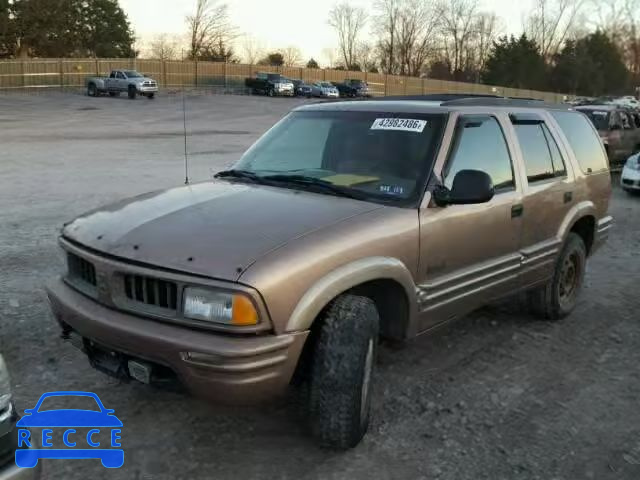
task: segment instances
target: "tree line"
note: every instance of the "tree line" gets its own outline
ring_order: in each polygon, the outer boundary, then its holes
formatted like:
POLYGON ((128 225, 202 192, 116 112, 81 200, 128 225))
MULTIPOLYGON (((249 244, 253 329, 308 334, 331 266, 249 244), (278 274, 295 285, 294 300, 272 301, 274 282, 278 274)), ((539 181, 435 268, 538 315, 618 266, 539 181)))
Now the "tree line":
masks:
POLYGON ((506 36, 503 21, 493 12, 482 10, 480 0, 376 0, 369 11, 345 1, 332 7, 327 20, 335 31, 338 42, 337 66, 349 69, 470 82, 480 82, 517 88, 551 90, 582 95, 597 95, 627 91, 640 84, 640 0, 535 0, 532 9, 523 17, 522 35, 506 36))
MULTIPOLYGON (((482 9, 480 0, 374 0, 369 10, 352 5, 348 0, 340 0, 330 9, 326 22, 336 32, 337 48, 326 48, 324 54, 331 68, 493 84, 516 88, 552 90, 581 95, 596 95, 629 91, 640 82, 640 0, 534 0, 533 8, 523 18, 522 35, 504 36, 505 24, 496 13, 482 9)), ((0 0, 0 58, 31 57, 131 57, 141 54, 133 30, 117 0, 0 0)), ((293 45, 267 52, 253 36, 240 33, 231 20, 227 0, 193 0, 194 10, 185 19, 185 35, 181 37, 159 34, 148 45, 143 55, 164 60, 183 59, 250 63, 267 66, 295 66, 320 67, 318 60, 304 58, 299 48, 293 45)))

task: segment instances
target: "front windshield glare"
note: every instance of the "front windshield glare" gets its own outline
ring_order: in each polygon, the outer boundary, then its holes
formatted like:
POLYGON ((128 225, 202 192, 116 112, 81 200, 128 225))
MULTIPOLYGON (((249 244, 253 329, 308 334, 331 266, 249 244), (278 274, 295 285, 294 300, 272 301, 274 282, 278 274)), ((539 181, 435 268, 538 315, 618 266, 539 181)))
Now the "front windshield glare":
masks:
POLYGON ((374 201, 393 202, 406 202, 417 197, 431 167, 434 154, 440 139, 444 116, 411 113, 393 114, 386 112, 294 112, 280 122, 251 147, 233 168, 252 172, 261 176, 278 175, 300 175, 324 180, 337 186, 363 193, 374 201))
POLYGON ((129 78, 141 78, 144 76, 139 73, 135 71, 125 71, 126 76, 129 78))

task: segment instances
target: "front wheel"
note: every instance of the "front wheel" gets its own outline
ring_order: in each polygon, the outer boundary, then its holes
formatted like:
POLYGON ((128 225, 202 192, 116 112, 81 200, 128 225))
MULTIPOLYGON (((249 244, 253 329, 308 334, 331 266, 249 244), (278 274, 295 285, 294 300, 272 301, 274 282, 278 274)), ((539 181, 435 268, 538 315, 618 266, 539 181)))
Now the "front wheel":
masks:
POLYGON ((147 93, 147 98, 151 100, 152 99, 154 99, 155 95, 155 93, 149 93, 148 95, 147 93))
POLYGON ((274 97, 275 93, 273 89, 268 89, 267 94, 270 97, 274 97))
POLYGON ((131 99, 135 99, 137 94, 136 87, 132 85, 128 87, 128 98, 131 99))
POLYGON ((87 95, 91 97, 96 97, 97 95, 97 88, 95 84, 91 83, 88 86, 87 91, 87 95))
POLYGON ((311 375, 309 389, 309 409, 312 432, 322 445, 338 449, 347 449, 356 446, 367 431, 370 417, 372 379, 377 352, 379 327, 379 315, 374 302, 369 298, 345 294, 339 297, 332 302, 318 321, 322 321, 311 360, 311 375))
POLYGON ((583 239, 578 234, 571 232, 568 236, 562 251, 557 261, 553 277, 546 285, 529 292, 529 300, 532 311, 539 317, 550 320, 559 320, 570 314, 576 306, 579 295, 583 285, 586 265, 586 249, 583 239))

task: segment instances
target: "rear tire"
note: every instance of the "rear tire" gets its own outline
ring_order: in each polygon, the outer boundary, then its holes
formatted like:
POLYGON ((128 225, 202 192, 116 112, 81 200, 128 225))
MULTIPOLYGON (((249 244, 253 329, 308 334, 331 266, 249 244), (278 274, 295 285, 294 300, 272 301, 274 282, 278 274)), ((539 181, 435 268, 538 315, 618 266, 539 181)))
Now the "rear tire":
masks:
POLYGON ((583 284, 587 257, 585 243, 578 234, 571 232, 568 236, 562 251, 557 261, 553 277, 547 284, 528 293, 530 308, 535 315, 548 320, 559 320, 569 315, 575 307, 583 284))
POLYGON ((367 431, 370 417, 371 393, 372 380, 377 352, 379 325, 379 316, 374 302, 369 298, 345 294, 334 300, 326 309, 321 319, 321 326, 315 343, 311 361, 311 375, 309 389, 309 407, 311 430, 321 445, 338 449, 347 449, 356 446, 367 431))
POLYGON ((134 99, 135 99, 137 94, 136 87, 132 85, 131 84, 128 88, 128 98, 133 100, 134 99))

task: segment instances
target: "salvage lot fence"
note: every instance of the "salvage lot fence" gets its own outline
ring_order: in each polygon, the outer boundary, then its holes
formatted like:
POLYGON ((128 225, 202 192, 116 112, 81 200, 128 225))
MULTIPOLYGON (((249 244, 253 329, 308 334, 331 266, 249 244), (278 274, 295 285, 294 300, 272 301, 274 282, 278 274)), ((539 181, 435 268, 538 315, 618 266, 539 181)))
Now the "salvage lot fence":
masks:
POLYGON ((156 79, 163 88, 201 87, 223 88, 231 92, 244 90, 244 79, 260 71, 279 73, 289 78, 302 79, 308 82, 323 81, 341 82, 346 78, 356 78, 366 81, 375 96, 394 95, 413 95, 447 93, 490 94, 511 97, 533 98, 558 103, 564 100, 563 94, 480 84, 448 81, 374 73, 324 69, 313 69, 297 67, 275 67, 215 62, 169 61, 142 59, 91 59, 68 58, 56 59, 0 60, 0 90, 21 89, 83 87, 87 76, 105 76, 113 69, 135 69, 156 79))

